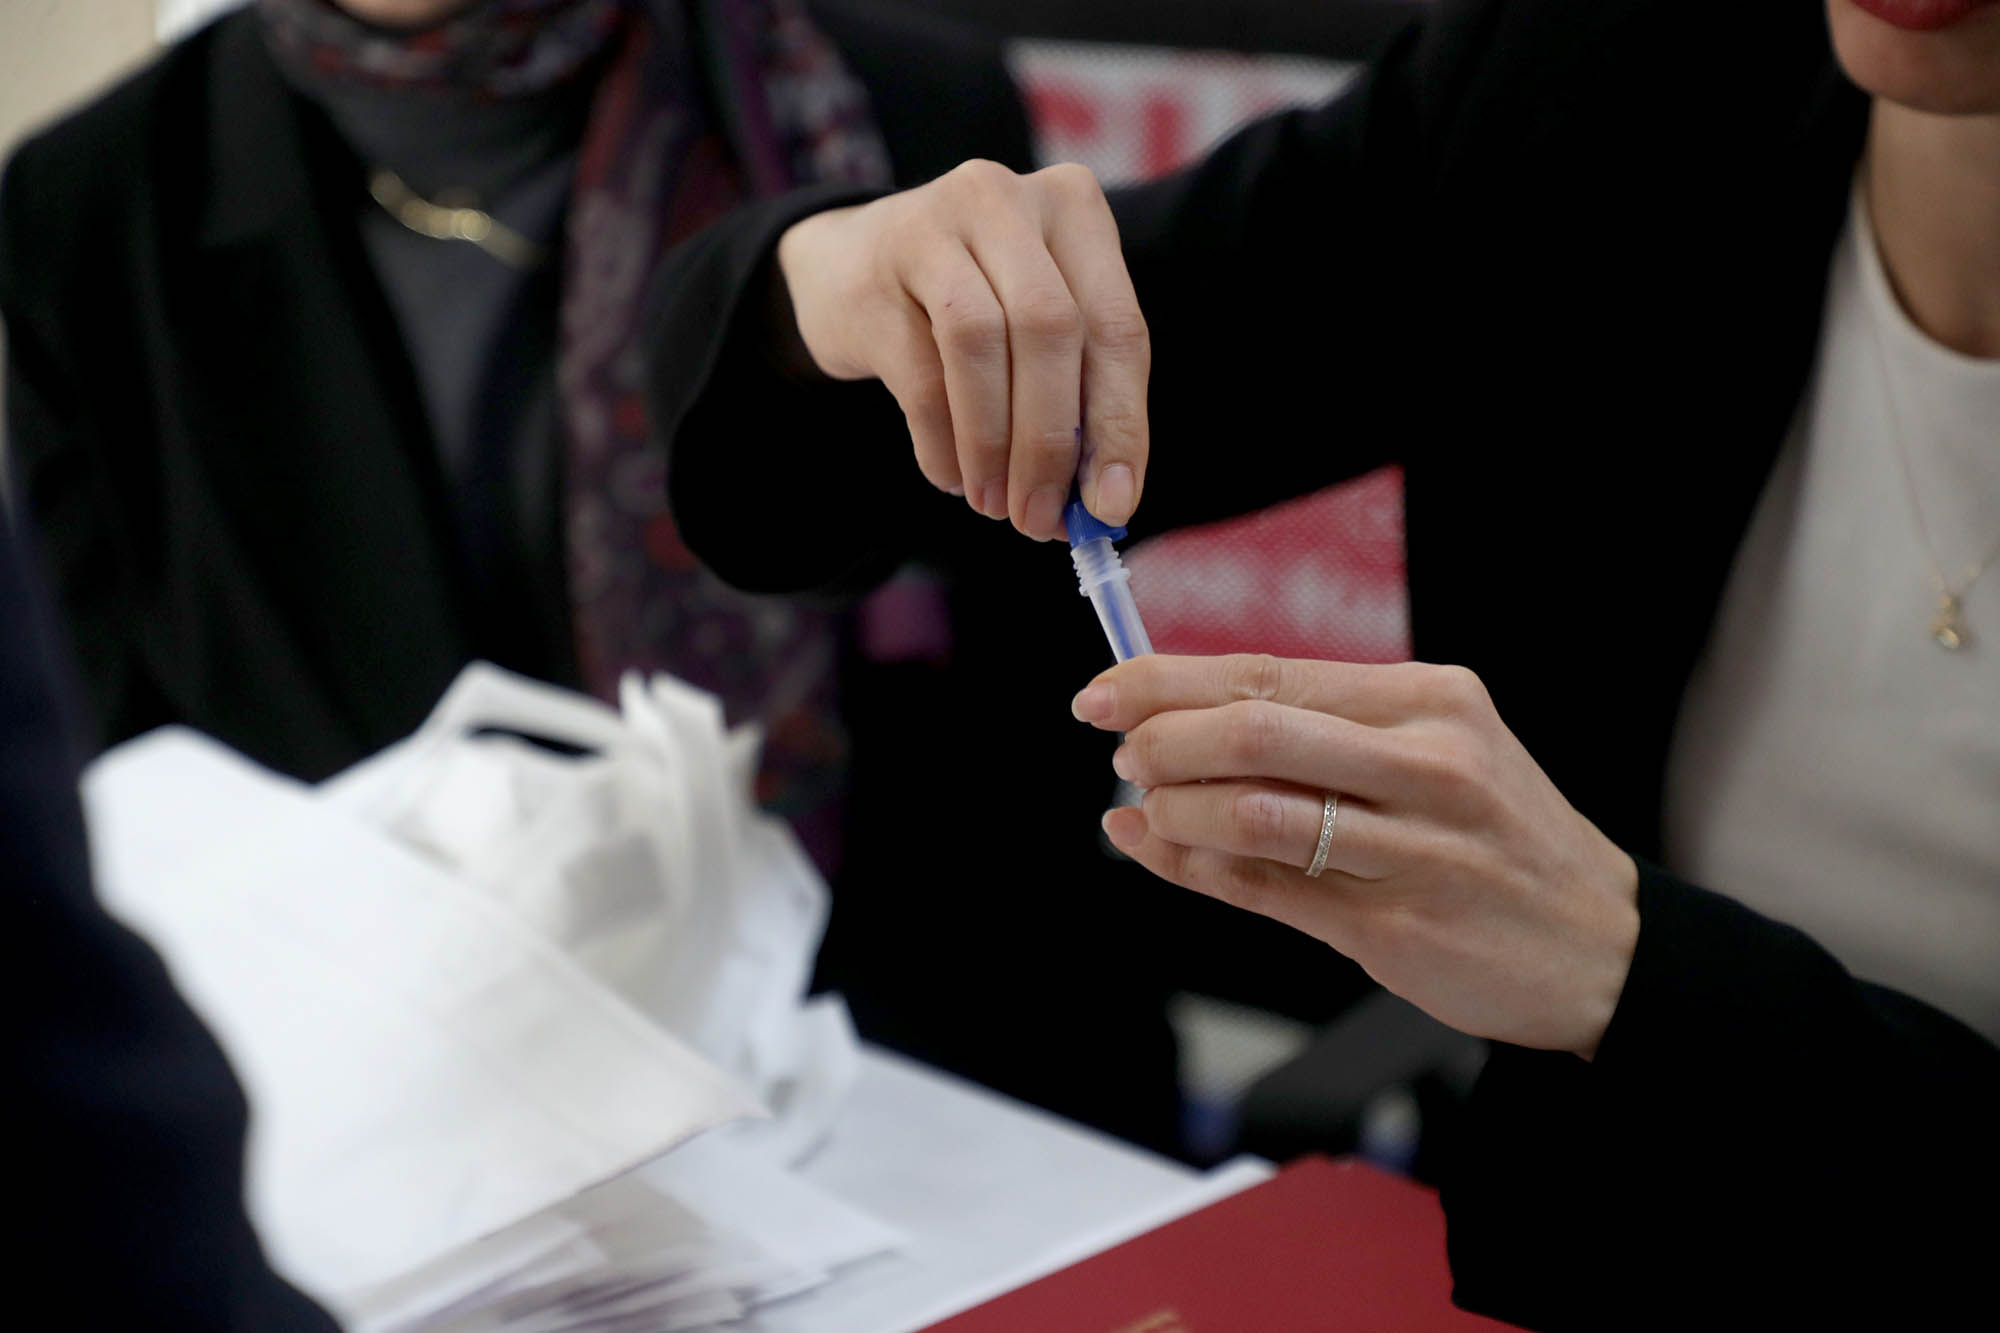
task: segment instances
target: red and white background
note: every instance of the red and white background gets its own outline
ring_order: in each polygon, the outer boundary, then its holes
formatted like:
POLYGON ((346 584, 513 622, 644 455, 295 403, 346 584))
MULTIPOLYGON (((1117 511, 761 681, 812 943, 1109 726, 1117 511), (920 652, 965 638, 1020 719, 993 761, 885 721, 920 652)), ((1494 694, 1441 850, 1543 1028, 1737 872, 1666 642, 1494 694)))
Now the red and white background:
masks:
MULTIPOLYGON (((1247 650, 1359 661, 1400 661, 1409 656, 1400 471, 1388 467, 1348 483, 1238 520, 1155 539, 1130 553, 1134 592, 1156 649, 1169 652, 1212 653, 1247 650)), ((1189 161, 1249 118, 1283 106, 1321 100, 1339 89, 1354 72, 1350 66, 1289 56, 1253 56, 1067 42, 1021 41, 1013 47, 1013 70, 1030 103, 1043 162, 1080 161, 1108 185, 1150 178, 1189 161)))

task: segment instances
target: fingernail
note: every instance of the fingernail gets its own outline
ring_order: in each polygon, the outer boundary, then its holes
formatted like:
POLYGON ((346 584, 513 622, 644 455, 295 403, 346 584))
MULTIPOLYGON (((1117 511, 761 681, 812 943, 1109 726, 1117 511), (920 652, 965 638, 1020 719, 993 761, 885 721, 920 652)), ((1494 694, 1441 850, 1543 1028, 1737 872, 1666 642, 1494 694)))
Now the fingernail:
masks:
POLYGON ((1113 526, 1123 525, 1130 516, 1135 502, 1136 480, 1133 470, 1127 463, 1112 463, 1101 470, 1096 485, 1096 502, 1093 512, 1098 519, 1113 526))
POLYGON ((1112 765, 1118 776, 1128 781, 1136 781, 1136 760, 1129 744, 1120 746, 1113 755, 1112 765))
POLYGON ((1113 712, 1114 696, 1110 686, 1094 683, 1078 693, 1073 700, 1072 707, 1073 714, 1078 720, 1086 722, 1100 722, 1109 718, 1113 712))
POLYGON ((945 488, 946 493, 958 498, 962 498, 966 494, 964 485, 961 483, 951 485, 945 488))
POLYGON ((1107 836, 1120 850, 1130 852, 1143 844, 1147 826, 1142 812, 1130 807, 1120 807, 1106 811, 1101 820, 1101 827, 1107 836))
POLYGON ((1003 519, 1008 516, 1007 501, 1007 484, 1003 478, 983 484, 978 493, 976 507, 981 514, 992 519, 1003 519))
POLYGON ((1030 535, 1040 538, 1052 537, 1060 531, 1062 523, 1062 511, 1066 498, 1066 490, 1056 486, 1044 486, 1035 489, 1029 497, 1024 514, 1024 528, 1030 535))

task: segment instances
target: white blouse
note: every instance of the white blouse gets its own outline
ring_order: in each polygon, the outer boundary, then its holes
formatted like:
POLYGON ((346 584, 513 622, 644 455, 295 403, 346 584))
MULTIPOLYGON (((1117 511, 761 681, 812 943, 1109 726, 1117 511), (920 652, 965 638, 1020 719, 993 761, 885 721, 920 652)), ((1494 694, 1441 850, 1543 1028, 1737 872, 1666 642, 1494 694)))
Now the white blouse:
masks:
POLYGON ((1670 869, 1807 931, 1857 974, 1917 995, 2000 1041, 2000 557, 1971 588, 1961 604, 1966 645, 1948 652, 1929 636, 1938 596, 1909 490, 1912 483, 1944 577, 1953 584, 2000 540, 2000 362, 1969 358, 1930 340, 1904 313, 1885 275, 1859 190, 1832 266, 1816 371, 1738 555, 1705 655, 1687 691, 1666 775, 1666 853, 1670 869), (1910 481, 1895 448, 1900 430, 1910 481))

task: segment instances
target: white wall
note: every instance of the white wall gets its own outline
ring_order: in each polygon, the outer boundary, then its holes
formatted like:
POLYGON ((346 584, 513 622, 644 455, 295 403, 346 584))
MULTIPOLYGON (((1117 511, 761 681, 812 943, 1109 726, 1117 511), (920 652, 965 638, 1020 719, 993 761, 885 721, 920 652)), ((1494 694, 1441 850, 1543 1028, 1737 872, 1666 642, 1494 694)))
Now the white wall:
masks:
POLYGON ((0 0, 0 154, 8 153, 24 133, 91 94, 153 51, 156 16, 154 0, 0 0))
MULTIPOLYGON (((90 95, 154 51, 156 17, 154 0, 0 0, 0 160, 5 158, 24 134, 90 95)), ((0 485, 4 485, 4 438, 0 438, 0 485)))

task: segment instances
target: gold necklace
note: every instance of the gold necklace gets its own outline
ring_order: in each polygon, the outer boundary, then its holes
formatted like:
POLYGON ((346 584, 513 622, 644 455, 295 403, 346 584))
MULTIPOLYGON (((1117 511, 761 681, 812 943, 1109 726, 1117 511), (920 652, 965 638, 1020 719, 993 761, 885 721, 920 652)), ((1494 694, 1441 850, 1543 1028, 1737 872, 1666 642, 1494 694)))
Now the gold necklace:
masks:
POLYGON ((1963 620, 1963 598, 2000 553, 2000 541, 1996 541, 1979 560, 1967 567, 1955 583, 1945 577, 1914 480, 1914 468, 1909 458, 1893 376, 1884 351, 1882 356, 1886 399, 1890 407, 1892 443, 1904 489, 1937 598, 1934 612, 1928 627, 1929 638, 1948 651, 1961 650, 1971 639, 1963 620))
POLYGON ((1883 378, 1884 395, 1889 411, 1892 448, 1937 599, 1928 630, 1929 637, 1944 650, 1957 651, 1970 643, 1970 634, 1963 621, 1963 599, 1974 584, 2000 554, 2000 540, 1996 540, 1978 561, 1967 567, 1955 584, 1944 573, 1914 479, 1915 469, 1909 457, 1898 390, 1880 319, 1871 320, 1871 332, 1883 378))
POLYGON ((469 241, 508 267, 530 272, 544 260, 544 248, 482 210, 469 207, 451 207, 433 202, 416 193, 395 172, 379 168, 370 175, 369 194, 393 218, 411 231, 434 239, 469 241))

